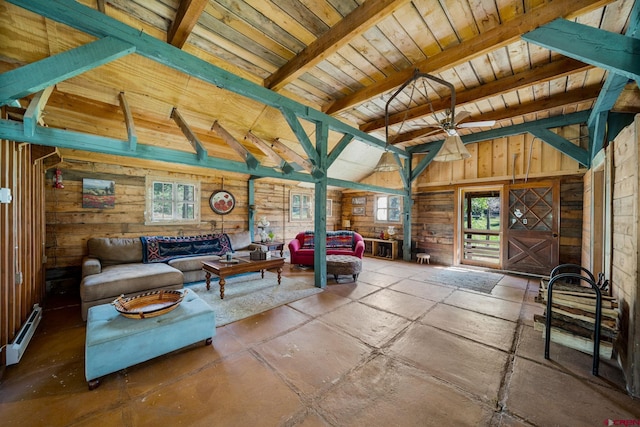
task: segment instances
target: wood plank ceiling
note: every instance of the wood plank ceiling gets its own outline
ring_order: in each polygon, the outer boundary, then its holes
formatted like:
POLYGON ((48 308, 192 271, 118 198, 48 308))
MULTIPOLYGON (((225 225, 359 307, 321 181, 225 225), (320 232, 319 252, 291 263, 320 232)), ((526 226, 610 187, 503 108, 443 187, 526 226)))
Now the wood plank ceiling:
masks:
MULTIPOLYGON (((583 0, 561 1, 523 0, 81 0, 83 4, 224 69, 336 117, 385 141, 385 105, 393 93, 418 69, 451 83, 456 89, 456 110, 471 113, 466 122, 496 120, 495 128, 591 109, 605 81, 608 72, 524 41, 520 36, 559 17, 617 34, 625 33, 635 0, 583 0)), ((275 139, 300 155, 306 154, 280 111, 180 73, 136 55, 130 55, 57 84, 45 108, 44 120, 48 126, 127 139, 122 110, 124 92, 140 143, 192 151, 197 148, 180 129, 186 123, 207 152, 218 157, 239 158, 243 149, 230 141, 234 139, 263 165, 278 165, 278 155, 295 164, 296 160, 268 149, 275 139), (254 136, 267 144, 252 143, 254 136)), ((0 73, 91 42, 94 38, 0 0, 0 73)), ((442 132, 432 132, 450 104, 450 94, 446 87, 426 78, 408 87, 390 104, 389 131, 400 148, 443 138, 442 132)), ((355 181, 369 174, 381 151, 356 144, 344 153, 334 175, 355 181)), ((640 113, 637 84, 628 84, 613 110, 640 113)), ((459 130, 462 135, 485 129, 468 128, 459 130)), ((316 128, 304 125, 305 131, 311 136, 316 128)), ((329 146, 336 146, 340 136, 332 137, 329 146)), ((26 108, 28 96, 21 102, 26 108)))

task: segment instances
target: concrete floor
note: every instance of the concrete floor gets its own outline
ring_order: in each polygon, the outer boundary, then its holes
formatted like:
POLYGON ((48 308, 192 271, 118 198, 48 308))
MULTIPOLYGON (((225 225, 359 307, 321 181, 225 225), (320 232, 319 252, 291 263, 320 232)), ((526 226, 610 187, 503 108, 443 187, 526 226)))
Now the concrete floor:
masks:
MULTIPOLYGON (((326 291, 218 329, 212 346, 195 345, 105 377, 97 390, 88 391, 84 376, 84 328, 77 299, 58 297, 48 299, 43 320, 21 363, 8 367, 0 383, 0 425, 5 426, 99 425, 104 426, 184 425, 221 426, 596 426, 640 419, 640 402, 625 394, 623 376, 613 361, 602 361, 599 378, 591 376, 591 356, 552 344, 550 362, 543 359, 544 341, 532 326, 533 314, 544 311, 534 300, 538 280, 505 275, 489 295, 428 282, 430 270, 442 267, 366 258, 357 284, 345 276, 338 285, 331 277, 326 291)), ((285 265, 284 275, 313 278, 313 273, 285 265)))

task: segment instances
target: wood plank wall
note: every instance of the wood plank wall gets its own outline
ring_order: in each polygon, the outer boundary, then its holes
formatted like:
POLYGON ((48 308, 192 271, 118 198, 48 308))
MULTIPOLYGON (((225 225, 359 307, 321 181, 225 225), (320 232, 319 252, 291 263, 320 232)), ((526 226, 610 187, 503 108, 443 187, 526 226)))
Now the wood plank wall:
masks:
MULTIPOLYGON (((142 235, 191 235, 248 230, 248 178, 241 175, 202 170, 201 174, 190 170, 181 173, 178 165, 171 171, 144 167, 134 168, 114 164, 72 160, 67 159, 57 166, 62 170, 64 188, 58 190, 46 185, 47 218, 46 223, 47 236, 46 243, 47 267, 49 271, 64 269, 73 272, 73 267, 80 266, 82 257, 87 253, 86 242, 91 237, 138 237, 142 235), (163 178, 201 181, 201 223, 188 225, 144 225, 145 199, 145 179, 146 175, 163 178), (115 181, 116 202, 114 209, 88 209, 82 207, 82 178, 102 179, 115 181), (209 207, 209 199, 212 191, 223 189, 232 193, 236 200, 236 206, 232 212, 226 215, 215 214, 209 207)), ((313 220, 303 222, 289 221, 290 192, 309 194, 313 198, 313 189, 299 187, 286 181, 255 180, 255 220, 265 215, 271 223, 268 229, 275 233, 275 240, 289 242, 298 232, 313 228, 313 220)), ((333 201, 333 216, 328 218, 328 229, 337 229, 340 218, 340 192, 332 191, 327 194, 333 201)), ((46 177, 50 177, 53 171, 49 170, 46 177)), ((256 239, 259 230, 255 228, 256 239)))
MULTIPOLYGON (((45 290, 43 260, 44 228, 44 201, 42 163, 33 156, 31 144, 20 144, 3 140, 0 149, 0 187, 11 189, 13 199, 11 203, 0 204, 0 344, 2 348, 13 340, 36 303, 42 304, 45 290)), ((0 359, 0 375, 6 365, 6 352, 2 351, 0 359)))
POLYGON ((640 337, 638 333, 640 326, 640 311, 638 305, 639 292, 638 257, 638 238, 640 231, 640 197, 637 193, 640 189, 640 174, 639 170, 640 152, 640 115, 637 115, 634 123, 621 132, 607 151, 607 156, 613 156, 613 203, 611 220, 613 233, 611 288, 614 296, 618 298, 621 309, 620 325, 622 338, 619 342, 618 354, 627 382, 627 390, 636 397, 640 395, 640 337))

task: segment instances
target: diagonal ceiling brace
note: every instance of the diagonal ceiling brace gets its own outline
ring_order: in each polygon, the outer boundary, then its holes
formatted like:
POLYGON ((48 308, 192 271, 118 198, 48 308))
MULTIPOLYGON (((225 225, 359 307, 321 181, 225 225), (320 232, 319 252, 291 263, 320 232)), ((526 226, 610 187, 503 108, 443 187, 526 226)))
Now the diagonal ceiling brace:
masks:
POLYGON ((572 143, 566 139, 548 129, 533 127, 528 131, 534 136, 539 138, 545 142, 578 162, 588 168, 590 165, 590 154, 584 149, 572 143))
POLYGON ((344 150, 354 137, 348 134, 343 136, 336 146, 332 149, 328 157, 327 167, 331 166, 344 150))
POLYGON ((19 99, 70 78, 134 52, 136 49, 133 45, 111 37, 106 37, 101 39, 4 73, 0 77, 0 105, 8 104, 12 101, 19 99))
POLYGON ((203 145, 195 133, 191 129, 184 119, 174 106, 171 113, 171 117, 176 123, 187 139, 193 147, 196 152, 199 161, 204 161, 207 157, 207 152, 203 145))
POLYGON ((251 132, 248 132, 245 137, 245 139, 250 141, 266 155, 275 163, 276 163, 285 174, 288 174, 294 171, 294 169, 286 160, 273 150, 269 144, 258 137, 251 132))
POLYGON ((36 124, 42 124, 41 119, 42 111, 48 100, 55 86, 52 85, 37 93, 31 101, 23 117, 25 135, 29 136, 34 135, 36 124))
POLYGON ((245 161, 249 169, 254 169, 260 164, 258 160, 239 142, 225 129, 217 122, 216 120, 212 126, 211 130, 217 133, 224 141, 228 145, 245 161))
POLYGON ((135 151, 137 143, 137 137, 134 123, 132 114, 124 92, 119 92, 119 99, 120 105, 123 111, 130 149, 131 151, 135 151))
POLYGON ((305 151, 310 160, 314 165, 318 165, 318 155, 312 143, 298 119, 298 117, 290 110, 286 108, 281 108, 280 110, 293 132, 305 151))
POLYGON ((307 171, 307 172, 312 173, 316 170, 315 166, 308 160, 304 158, 296 152, 283 143, 278 137, 271 142, 271 148, 282 157, 287 158, 293 162, 299 165, 307 171))

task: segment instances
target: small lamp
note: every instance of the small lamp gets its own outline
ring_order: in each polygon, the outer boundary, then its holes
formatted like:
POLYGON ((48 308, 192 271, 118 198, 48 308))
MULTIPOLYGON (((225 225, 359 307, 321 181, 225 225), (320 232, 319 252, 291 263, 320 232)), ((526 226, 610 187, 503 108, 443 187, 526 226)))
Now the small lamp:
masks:
POLYGON ((342 222, 342 228, 346 230, 349 230, 351 226, 351 223, 349 219, 344 219, 342 222))
POLYGON ((266 216, 262 216, 259 220, 258 223, 258 227, 262 230, 260 233, 262 243, 263 242, 267 241, 268 235, 266 231, 266 226, 267 228, 270 224, 271 223, 267 220, 266 216))

